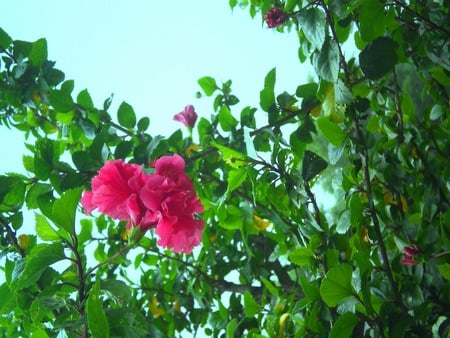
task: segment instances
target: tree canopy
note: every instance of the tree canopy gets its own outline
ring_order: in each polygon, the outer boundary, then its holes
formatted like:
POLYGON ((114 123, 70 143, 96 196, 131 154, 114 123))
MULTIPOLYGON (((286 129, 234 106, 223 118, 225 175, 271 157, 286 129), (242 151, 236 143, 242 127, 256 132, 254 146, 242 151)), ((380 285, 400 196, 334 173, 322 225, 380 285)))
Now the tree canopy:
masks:
POLYGON ((448 337, 450 333, 450 146, 449 142, 450 36, 449 0, 402 1, 354 0, 229 0, 231 10, 248 10, 251 18, 278 33, 293 32, 298 35, 298 62, 312 62, 316 77, 299 84, 295 92, 276 92, 277 69, 269 69, 262 84, 256 84, 261 100, 237 110, 238 94, 232 91, 232 81, 218 82, 211 73, 197 80, 200 100, 211 100, 211 117, 199 119, 193 105, 174 115, 181 129, 168 136, 149 135, 150 118, 136 114, 131 104, 123 101, 116 111, 111 111, 111 97, 96 108, 87 89, 74 94, 74 83, 48 59, 46 38, 32 42, 16 40, 0 27, 0 127, 14 129, 24 140, 27 151, 23 156, 23 173, 0 173, 0 251, 3 282, 0 286, 0 333, 6 337, 183 337, 187 336, 244 337, 448 337), (23 217, 29 210, 35 215, 33 221, 23 217))

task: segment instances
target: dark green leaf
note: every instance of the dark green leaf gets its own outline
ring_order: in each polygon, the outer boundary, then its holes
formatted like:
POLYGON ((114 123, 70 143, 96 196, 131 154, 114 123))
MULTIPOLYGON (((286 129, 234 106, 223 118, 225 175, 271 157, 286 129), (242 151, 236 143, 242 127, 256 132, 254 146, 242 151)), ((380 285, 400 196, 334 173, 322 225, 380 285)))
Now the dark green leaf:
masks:
POLYGON ((328 165, 326 161, 316 154, 312 152, 307 150, 304 154, 302 168, 302 176, 305 181, 309 181, 325 169, 328 165))
POLYGON ((326 16, 324 11, 318 7, 313 7, 301 11, 298 15, 298 22, 306 37, 310 41, 314 49, 320 50, 325 40, 325 30, 327 26, 326 21, 326 16))
POLYGON ((394 69, 394 67, 397 62, 397 55, 395 50, 396 46, 395 42, 390 37, 381 37, 368 44, 365 48, 359 55, 359 60, 362 70, 367 77, 375 81, 394 69))
POLYGON ((326 39, 321 50, 315 52, 313 56, 313 65, 319 77, 320 78, 329 82, 334 83, 337 81, 339 69, 339 52, 338 47, 336 43, 330 39, 326 39))
POLYGON ((147 130, 150 124, 150 120, 149 117, 143 117, 138 121, 137 126, 138 130, 142 132, 143 132, 147 130))
POLYGON ((57 112, 59 112, 63 113, 71 111, 74 107, 74 103, 71 96, 69 92, 60 90, 52 90, 49 94, 49 99, 50 103, 54 108, 57 112))
POLYGON ((136 116, 134 110, 131 105, 125 102, 122 102, 118 110, 118 121, 120 125, 128 129, 132 129, 135 126, 136 122, 136 116))
POLYGON ((28 56, 31 62, 34 66, 40 67, 42 64, 47 58, 47 44, 46 40, 42 38, 33 43, 32 46, 30 53, 28 56))
POLYGON ((7 49, 10 45, 12 42, 12 40, 10 36, 0 27, 0 48, 7 49))
POLYGON ((20 290, 29 286, 36 282, 50 265, 65 258, 64 251, 62 244, 58 242, 51 244, 39 244, 35 246, 27 256, 24 265, 23 263, 15 266, 12 278, 12 285, 15 290, 20 290))
POLYGON ((94 104, 90 95, 87 89, 81 90, 77 97, 77 103, 85 108, 94 108, 94 104))
POLYGON ((372 1, 367 1, 362 4, 359 14, 360 32, 361 38, 365 41, 370 42, 383 35, 385 31, 385 21, 384 4, 377 0, 372 1))

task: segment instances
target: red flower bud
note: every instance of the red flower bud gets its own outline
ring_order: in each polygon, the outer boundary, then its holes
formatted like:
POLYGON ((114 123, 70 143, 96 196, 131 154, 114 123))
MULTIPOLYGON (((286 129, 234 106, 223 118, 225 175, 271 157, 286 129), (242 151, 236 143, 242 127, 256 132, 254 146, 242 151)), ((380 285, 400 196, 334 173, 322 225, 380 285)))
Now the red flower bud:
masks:
POLYGON ((264 16, 264 18, 269 28, 274 28, 281 25, 285 22, 286 18, 286 14, 280 9, 275 7, 273 7, 269 9, 269 11, 264 16))

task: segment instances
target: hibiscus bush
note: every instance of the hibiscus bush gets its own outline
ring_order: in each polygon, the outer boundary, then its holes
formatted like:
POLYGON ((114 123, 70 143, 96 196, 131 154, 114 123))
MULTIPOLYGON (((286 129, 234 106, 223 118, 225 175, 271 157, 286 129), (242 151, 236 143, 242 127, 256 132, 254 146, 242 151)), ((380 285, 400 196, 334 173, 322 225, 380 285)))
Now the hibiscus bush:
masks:
POLYGON ((450 146, 449 141, 450 37, 448 1, 367 1, 229 0, 230 7, 248 10, 253 21, 276 34, 297 34, 299 62, 311 62, 316 72, 310 80, 300 79, 295 91, 276 91, 276 69, 268 70, 264 83, 256 84, 261 102, 241 103, 232 89, 232 80, 220 83, 209 73, 198 80, 199 99, 211 101, 211 111, 198 113, 191 103, 171 117, 180 122, 180 130, 166 136, 148 134, 149 117, 137 115, 131 105, 123 101, 114 112, 109 97, 102 107, 95 107, 87 89, 74 94, 74 83, 48 59, 46 39, 19 42, 0 29, 0 125, 24 137, 23 171, 16 173, 0 172, 0 333, 6 337, 357 337, 448 337, 450 333, 450 146))

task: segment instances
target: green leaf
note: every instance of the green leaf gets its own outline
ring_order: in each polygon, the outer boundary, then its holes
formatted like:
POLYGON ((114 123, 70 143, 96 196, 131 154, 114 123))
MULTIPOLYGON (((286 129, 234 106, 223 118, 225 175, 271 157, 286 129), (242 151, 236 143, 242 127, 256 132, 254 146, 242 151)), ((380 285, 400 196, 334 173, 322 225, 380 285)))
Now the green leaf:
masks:
POLYGON ((251 293, 247 290, 244 293, 244 312, 246 317, 249 318, 253 318, 259 311, 259 306, 258 304, 253 297, 251 293))
POLYGON ((330 119, 326 117, 322 117, 317 120, 317 125, 319 129, 331 144, 332 144, 336 147, 340 147, 343 143, 346 137, 345 133, 344 132, 339 126, 339 125, 331 121, 330 120, 330 119))
POLYGON ((346 338, 351 337, 355 326, 359 322, 359 318, 355 314, 351 312, 346 312, 338 318, 332 327, 329 333, 329 338, 346 338))
POLYGON ((318 155, 313 152, 306 150, 303 157, 302 172, 302 176, 305 181, 309 181, 321 172, 328 166, 327 162, 318 155))
POLYGON ((3 314, 4 312, 3 308, 12 298, 13 295, 7 283, 5 281, 0 287, 0 314, 3 314))
POLYGON ((102 300, 99 295, 100 291, 100 285, 98 281, 93 285, 89 293, 89 296, 86 302, 86 311, 88 326, 91 333, 93 337, 98 338, 108 338, 110 329, 109 328, 109 323, 105 314, 102 304, 102 300))
POLYGON ((52 264, 65 258, 63 246, 60 242, 57 242, 52 244, 36 244, 26 258, 26 260, 20 261, 15 265, 12 277, 11 285, 13 289, 20 290, 34 284, 41 276, 44 271, 52 264))
POLYGON ((263 90, 260 93, 260 105, 263 110, 267 112, 269 112, 271 108, 271 107, 275 106, 276 103, 274 90, 275 86, 276 78, 276 68, 272 68, 267 74, 265 78, 263 90))
POLYGON ((394 67, 397 62, 397 55, 395 51, 396 44, 390 37, 380 37, 367 45, 359 55, 359 61, 362 71, 369 79, 376 80, 394 69, 394 67))
POLYGON ((87 89, 83 89, 85 90, 80 91, 77 97, 77 103, 85 108, 88 108, 92 109, 94 108, 94 104, 90 95, 87 89))
POLYGON ((234 118, 229 109, 226 105, 222 105, 219 112, 218 117, 221 128, 225 131, 230 131, 234 128, 235 128, 238 123, 238 121, 234 118))
POLYGON ((198 83, 204 92, 207 96, 211 96, 218 88, 218 87, 214 78, 207 76, 203 77, 198 80, 198 83))
POLYGON ((299 24, 303 31, 306 37, 311 43, 314 49, 320 50, 325 40, 326 18, 325 12, 317 7, 302 10, 298 15, 298 20, 299 24))
POLYGON ((346 298, 353 295, 353 291, 351 283, 352 281, 352 269, 351 265, 347 264, 341 264, 329 270, 322 282, 320 289, 320 294, 323 300, 327 305, 331 307, 335 307, 340 302, 346 298))
POLYGON ((70 234, 74 234, 75 228, 75 217, 78 204, 81 196, 82 188, 77 189, 69 190, 62 195, 60 199, 55 200, 52 211, 53 220, 55 224, 65 230, 70 234))
POLYGON ((40 238, 45 241, 51 241, 60 240, 61 238, 57 233, 51 226, 50 224, 45 217, 39 214, 35 214, 36 232, 39 237, 40 238))
POLYGON ((360 23, 359 29, 362 40, 369 42, 374 40, 379 37, 383 36, 385 29, 385 21, 384 4, 379 1, 376 0, 372 1, 367 1, 362 4, 360 9, 358 22, 360 23))
POLYGON ((0 48, 7 49, 13 41, 11 37, 0 27, 0 48))
POLYGON ((128 129, 132 129, 135 126, 136 122, 136 116, 134 110, 131 105, 123 101, 119 107, 117 115, 118 117, 118 121, 120 125, 128 129))
POLYGON ((330 39, 326 39, 321 49, 315 52, 313 56, 313 65, 318 77, 329 82, 334 83, 337 81, 339 70, 339 51, 338 47, 336 43, 330 39))
POLYGON ((297 265, 301 266, 305 266, 310 264, 311 258, 312 258, 314 254, 311 248, 307 247, 299 247, 290 252, 288 256, 290 261, 297 265))
POLYGON ((439 264, 438 267, 439 271, 444 278, 448 281, 450 281, 450 265, 449 263, 439 264))
POLYGON ((40 67, 42 64, 47 58, 47 44, 46 39, 42 38, 33 43, 32 46, 30 53, 28 56, 31 62, 34 66, 40 67))

